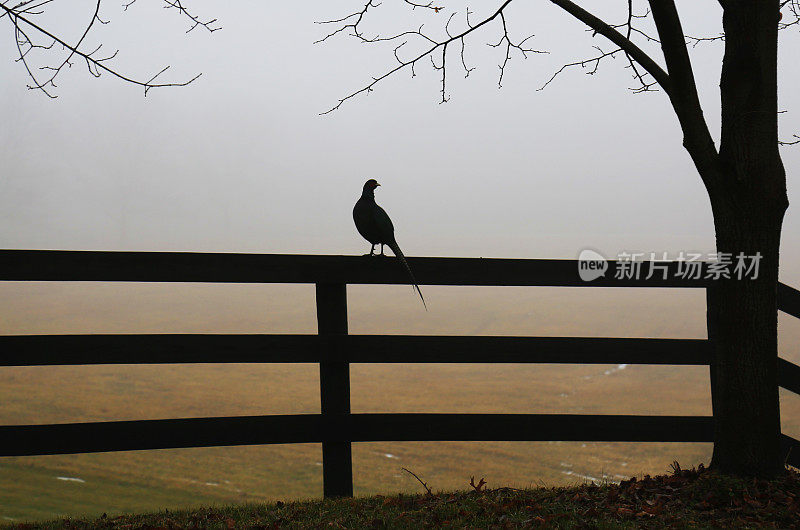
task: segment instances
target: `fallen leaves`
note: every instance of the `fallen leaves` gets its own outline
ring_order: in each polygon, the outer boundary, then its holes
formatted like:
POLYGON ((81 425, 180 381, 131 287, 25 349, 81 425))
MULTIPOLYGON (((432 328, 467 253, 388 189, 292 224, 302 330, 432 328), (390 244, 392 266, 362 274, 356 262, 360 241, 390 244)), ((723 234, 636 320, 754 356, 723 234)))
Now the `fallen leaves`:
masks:
POLYGON ((477 492, 481 492, 483 487, 485 487, 486 483, 486 481, 482 477, 477 484, 474 481, 474 477, 473 475, 470 479, 469 485, 477 492))

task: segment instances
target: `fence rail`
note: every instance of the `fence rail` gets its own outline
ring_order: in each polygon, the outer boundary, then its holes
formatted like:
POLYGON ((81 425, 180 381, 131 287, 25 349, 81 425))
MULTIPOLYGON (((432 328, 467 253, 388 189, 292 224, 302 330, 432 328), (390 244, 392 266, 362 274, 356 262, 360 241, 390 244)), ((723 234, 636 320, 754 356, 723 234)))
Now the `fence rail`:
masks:
POLYGON ((235 363, 318 363, 325 362, 370 363, 522 363, 705 365, 710 362, 710 345, 706 339, 593 338, 575 337, 456 336, 362 335, 237 335, 193 334, 113 335, 38 335, 0 336, 0 366, 120 364, 235 363))
MULTIPOLYGON (((21 281, 95 281, 164 282, 255 283, 356 284, 408 284, 407 273, 391 258, 356 256, 166 252, 67 251, 57 250, 0 250, 0 280, 21 281)), ((421 285, 521 286, 602 287, 705 287, 707 280, 676 278, 677 262, 669 262, 666 280, 661 274, 648 278, 616 278, 611 274, 586 283, 577 275, 577 260, 409 257, 408 261, 421 285)), ((610 268, 617 262, 609 261, 610 268)))
MULTIPOLYGON (((0 426, 0 456, 11 456, 279 443, 322 443, 323 453, 323 479, 325 496, 352 495, 351 443, 366 441, 458 441, 515 440, 712 442, 713 418, 705 416, 574 415, 566 414, 350 414, 350 363, 535 363, 707 365, 711 362, 711 342, 705 339, 659 339, 643 338, 348 335, 346 284, 407 284, 405 271, 392 259, 345 256, 268 255, 208 253, 0 250, 0 281, 226 282, 231 283, 316 283, 318 335, 274 335, 168 334, 142 335, 0 335, 0 366, 192 363, 319 363, 321 414, 173 419, 62 424, 0 426)), ((611 274, 588 283, 578 277, 578 261, 464 258, 408 258, 422 285, 442 285, 602 287, 667 287, 706 288, 708 280, 680 278, 675 261, 666 264, 667 276, 618 278, 611 274)), ((800 319, 800 292, 780 283, 777 290, 779 309, 800 319)), ((778 359, 779 385, 800 394, 800 366, 778 359)), ((782 434, 781 443, 789 464, 800 466, 800 442, 782 434)))
POLYGON ((313 414, 150 420, 43 425, 0 426, 0 436, 6 456, 100 452, 129 450, 293 443, 326 443, 392 441, 565 441, 712 442, 712 418, 704 416, 589 415, 551 414, 396 414, 313 414))

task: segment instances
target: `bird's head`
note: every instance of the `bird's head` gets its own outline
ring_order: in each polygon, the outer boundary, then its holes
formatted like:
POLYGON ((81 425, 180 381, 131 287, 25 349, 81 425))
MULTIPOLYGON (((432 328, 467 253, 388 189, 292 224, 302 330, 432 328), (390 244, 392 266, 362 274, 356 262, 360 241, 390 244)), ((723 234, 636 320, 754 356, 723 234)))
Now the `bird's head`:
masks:
POLYGON ((380 184, 374 179, 370 179, 368 180, 367 180, 363 187, 363 190, 373 192, 380 184))

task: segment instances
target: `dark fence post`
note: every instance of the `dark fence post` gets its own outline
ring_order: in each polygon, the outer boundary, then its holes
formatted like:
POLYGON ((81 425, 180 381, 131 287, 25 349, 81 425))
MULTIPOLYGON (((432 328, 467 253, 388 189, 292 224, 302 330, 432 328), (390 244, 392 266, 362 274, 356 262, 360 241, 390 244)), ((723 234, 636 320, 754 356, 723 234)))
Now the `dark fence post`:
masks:
MULTIPOLYGON (((324 497, 353 497, 353 489, 351 443, 347 441, 335 441, 322 443, 323 457, 323 485, 324 497)), ((320 363, 321 412, 323 416, 332 415, 344 415, 350 413, 350 396, 349 363, 333 360, 320 363)), ((316 294, 318 330, 319 335, 344 335, 348 334, 346 284, 330 284, 316 283, 316 294)), ((339 423, 335 421, 325 423, 330 427, 339 423)), ((346 439, 347 433, 334 433, 341 436, 346 439)), ((335 351, 330 352, 335 355, 335 351)))

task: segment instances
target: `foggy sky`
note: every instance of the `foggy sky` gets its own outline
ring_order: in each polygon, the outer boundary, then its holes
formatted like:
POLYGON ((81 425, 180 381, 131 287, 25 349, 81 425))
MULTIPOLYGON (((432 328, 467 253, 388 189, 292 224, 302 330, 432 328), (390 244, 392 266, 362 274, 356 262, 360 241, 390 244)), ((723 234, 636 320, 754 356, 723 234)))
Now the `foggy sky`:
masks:
MULTIPOLYGON (((202 77, 189 87, 157 89, 142 98, 141 89, 106 76, 94 80, 79 62, 61 76, 54 101, 26 88, 27 76, 15 57, 13 34, 5 18, 0 67, 1 115, 0 248, 155 250, 333 254, 363 253, 369 248, 352 226, 351 209, 367 177, 381 182, 376 197, 394 220, 399 243, 407 255, 574 258, 583 247, 593 247, 612 257, 621 251, 714 251, 713 226, 707 194, 682 145, 680 129, 663 92, 635 95, 624 57, 605 61, 594 76, 572 67, 543 91, 536 91, 562 64, 593 56, 592 44, 613 49, 602 37, 593 37, 576 21, 547 2, 513 4, 507 15, 513 38, 536 34, 527 44, 551 54, 512 55, 500 90, 497 83, 503 51, 485 45, 500 39, 498 22, 469 38, 464 58, 475 70, 465 79, 456 47, 448 54, 447 104, 439 104, 439 76, 426 61, 418 65, 416 78, 403 71, 380 83, 370 95, 353 98, 331 115, 318 115, 393 66, 392 46, 366 45, 341 35, 316 45, 328 28, 313 22, 356 12, 363 3, 311 1, 302 3, 193 1, 190 5, 201 17, 218 17, 223 30, 210 35, 198 29, 186 35, 188 21, 154 3, 138 2, 124 14, 118 4, 106 1, 100 15, 112 22, 93 33, 85 48, 121 49, 114 67, 144 80, 169 63, 168 80, 185 80, 202 71, 202 77)), ((394 10, 389 0, 364 22, 368 35, 386 35, 425 24, 434 34, 454 9, 453 28, 463 29, 464 2, 443 1, 445 12, 394 10)), ((800 148, 782 148, 791 205, 784 221, 782 280, 800 286, 800 192, 795 184, 800 166, 800 148)), ((780 84, 781 137, 800 132, 800 72, 796 58, 800 37, 796 29, 781 34, 780 84)), ((722 44, 712 43, 691 50, 703 104, 714 139, 719 139, 719 80, 722 44)), ((720 7, 714 2, 680 1, 686 34, 714 36, 720 32, 720 7)), ((74 41, 93 11, 92 2, 73 2, 70 9, 53 14, 53 23, 74 41)), ((610 22, 622 22, 625 2, 604 1, 595 10, 610 22)), ((490 12, 499 2, 486 2, 472 17, 490 12)), ((645 48, 663 64, 657 46, 645 48)))

